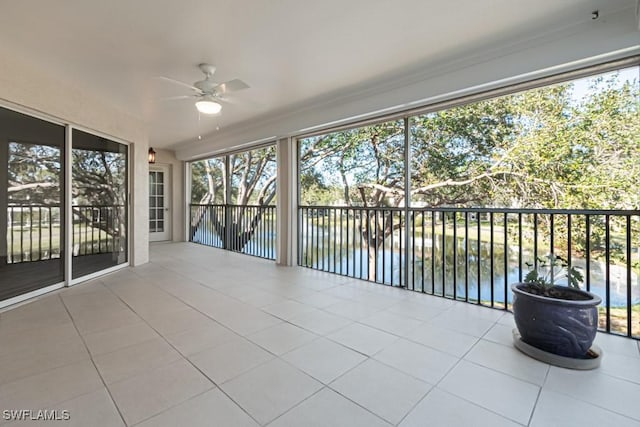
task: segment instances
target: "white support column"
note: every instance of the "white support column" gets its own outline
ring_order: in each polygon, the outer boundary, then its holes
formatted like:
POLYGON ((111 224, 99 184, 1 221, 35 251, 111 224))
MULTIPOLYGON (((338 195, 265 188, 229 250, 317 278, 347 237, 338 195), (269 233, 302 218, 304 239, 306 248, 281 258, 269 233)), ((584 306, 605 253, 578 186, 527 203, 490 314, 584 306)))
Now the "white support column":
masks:
POLYGON ((277 197, 276 205, 277 213, 277 229, 276 264, 284 266, 290 266, 295 265, 295 258, 297 251, 297 172, 295 142, 292 138, 283 138, 276 141, 277 159, 277 187, 276 185, 277 197))
POLYGON ((183 176, 183 197, 182 201, 183 209, 183 216, 184 220, 183 227, 184 237, 183 241, 190 241, 191 237, 191 206, 190 208, 191 200, 192 177, 191 166, 192 166, 190 162, 183 162, 183 168, 182 172, 183 176))

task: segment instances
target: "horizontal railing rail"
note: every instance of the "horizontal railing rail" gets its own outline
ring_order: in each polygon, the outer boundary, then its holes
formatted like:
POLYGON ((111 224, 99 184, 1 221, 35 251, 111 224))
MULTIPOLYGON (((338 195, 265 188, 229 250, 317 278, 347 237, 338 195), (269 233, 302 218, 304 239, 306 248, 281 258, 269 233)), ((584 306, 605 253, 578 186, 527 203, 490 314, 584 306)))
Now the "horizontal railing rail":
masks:
POLYGON ((190 204, 190 226, 189 241, 205 245, 229 250, 262 258, 275 260, 276 252, 276 207, 272 205, 242 205, 220 204, 190 204))
POLYGON ((586 279, 582 288, 602 296, 600 330, 640 338, 640 210, 596 210, 426 207, 416 208, 299 206, 298 265, 449 298, 506 310, 511 308, 511 284, 522 281, 530 264, 537 265, 537 259, 551 253, 566 259, 569 265, 582 270, 586 279))

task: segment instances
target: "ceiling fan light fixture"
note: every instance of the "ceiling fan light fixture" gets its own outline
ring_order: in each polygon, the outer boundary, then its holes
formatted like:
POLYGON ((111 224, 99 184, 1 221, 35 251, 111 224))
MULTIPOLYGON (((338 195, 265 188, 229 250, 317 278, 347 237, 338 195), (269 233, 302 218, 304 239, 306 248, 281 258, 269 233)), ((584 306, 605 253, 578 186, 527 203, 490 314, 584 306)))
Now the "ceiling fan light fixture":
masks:
POLYGON ((220 112, 222 108, 221 104, 215 101, 210 97, 205 97, 196 101, 195 105, 197 109, 200 113, 211 115, 216 114, 220 112))

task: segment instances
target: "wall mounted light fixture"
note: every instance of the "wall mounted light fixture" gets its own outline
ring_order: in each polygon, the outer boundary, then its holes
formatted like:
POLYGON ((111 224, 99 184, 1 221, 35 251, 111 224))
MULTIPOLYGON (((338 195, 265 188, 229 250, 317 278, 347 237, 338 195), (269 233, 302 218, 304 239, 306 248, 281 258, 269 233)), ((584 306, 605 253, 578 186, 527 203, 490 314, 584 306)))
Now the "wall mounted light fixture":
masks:
POLYGON ((155 163, 155 159, 156 153, 151 146, 148 151, 148 162, 149 164, 153 164, 155 163))

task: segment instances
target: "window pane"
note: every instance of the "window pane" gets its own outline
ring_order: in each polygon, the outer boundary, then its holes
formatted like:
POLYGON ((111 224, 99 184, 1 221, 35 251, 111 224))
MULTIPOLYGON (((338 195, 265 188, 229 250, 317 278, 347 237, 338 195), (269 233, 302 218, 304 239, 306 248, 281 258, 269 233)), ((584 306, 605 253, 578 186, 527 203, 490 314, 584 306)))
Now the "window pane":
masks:
POLYGON ((526 91, 411 118, 411 132, 412 200, 415 206, 483 206, 523 208, 565 208, 628 209, 638 206, 637 184, 640 177, 638 142, 640 127, 638 104, 638 66, 613 72, 526 91))
POLYGON ((191 203, 198 204, 225 204, 224 181, 224 177, 225 171, 223 158, 214 158, 191 163, 191 172, 192 176, 191 183, 191 203))
POLYGON ((301 200, 301 205, 379 206, 396 207, 404 206, 404 122, 399 120, 347 130, 301 140, 299 149, 301 200))
POLYGON ((268 147, 230 155, 231 178, 231 204, 242 205, 267 205, 275 203, 276 189, 276 153, 275 146, 268 147))

